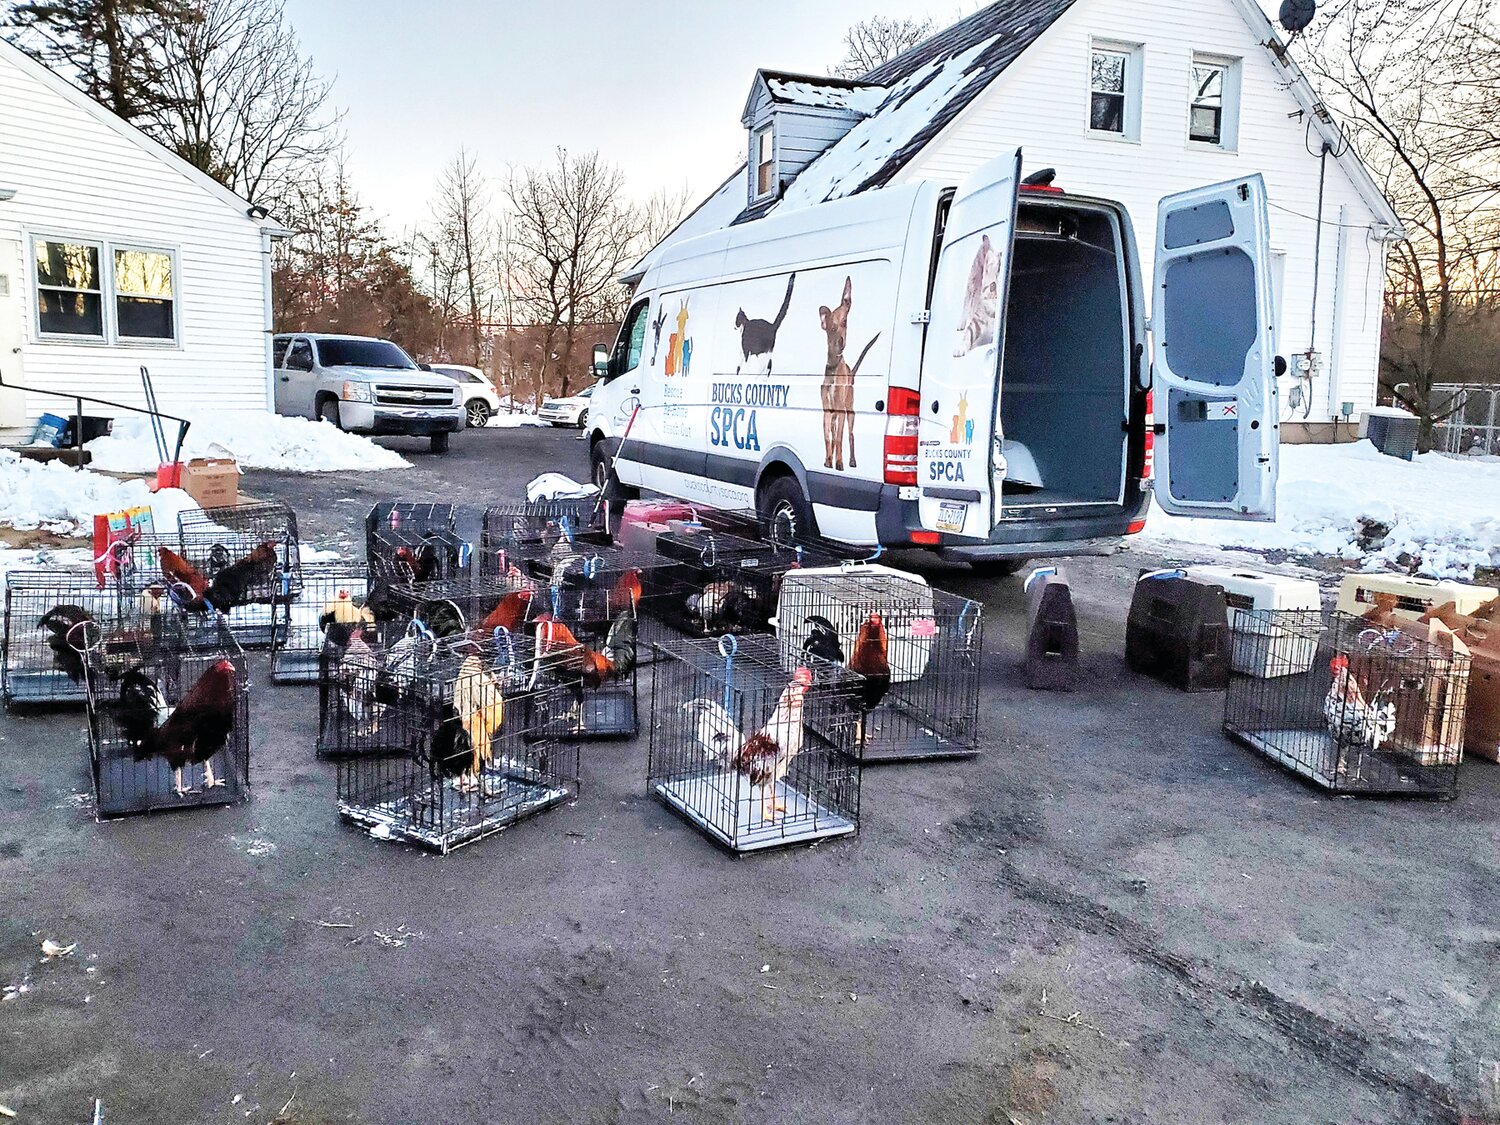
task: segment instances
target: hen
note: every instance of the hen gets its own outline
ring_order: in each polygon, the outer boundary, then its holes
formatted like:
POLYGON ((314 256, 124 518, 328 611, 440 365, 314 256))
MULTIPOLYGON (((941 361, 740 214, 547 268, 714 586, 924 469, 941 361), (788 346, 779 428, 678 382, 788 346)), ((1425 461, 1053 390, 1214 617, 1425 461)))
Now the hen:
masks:
POLYGON ((860 712, 857 731, 857 742, 863 744, 866 723, 869 716, 882 702, 890 687, 891 673, 888 658, 888 635, 880 615, 872 612, 861 625, 847 666, 863 678, 855 696, 860 712))
POLYGON ((1324 702, 1324 716, 1332 739, 1337 747, 1376 750, 1392 735, 1396 726, 1396 705, 1386 698, 1383 689, 1367 702, 1362 688, 1349 666, 1348 658, 1341 653, 1333 657, 1329 665, 1333 680, 1324 702))
POLYGON ((761 813, 763 821, 774 822, 778 813, 785 812, 785 804, 776 794, 775 786, 789 773, 792 762, 802 750, 804 741, 803 712, 806 692, 812 681, 812 673, 805 667, 799 667, 782 693, 770 719, 762 729, 744 740, 734 752, 731 760, 736 770, 747 778, 750 784, 761 790, 761 813))
POLYGON ((94 619, 84 608, 72 604, 60 604, 49 610, 38 622, 38 628, 47 633, 47 646, 51 650, 55 665, 74 683, 81 682, 85 674, 84 651, 88 643, 88 626, 94 619))
POLYGON ((183 784, 182 771, 189 764, 203 764, 206 788, 221 787, 227 782, 214 774, 211 759, 226 746, 235 722, 237 674, 231 661, 221 659, 209 667, 159 726, 147 722, 148 713, 156 720, 166 711, 159 689, 140 669, 139 677, 127 672, 121 688, 121 726, 137 762, 161 756, 173 770, 173 792, 182 797, 193 790, 183 784))

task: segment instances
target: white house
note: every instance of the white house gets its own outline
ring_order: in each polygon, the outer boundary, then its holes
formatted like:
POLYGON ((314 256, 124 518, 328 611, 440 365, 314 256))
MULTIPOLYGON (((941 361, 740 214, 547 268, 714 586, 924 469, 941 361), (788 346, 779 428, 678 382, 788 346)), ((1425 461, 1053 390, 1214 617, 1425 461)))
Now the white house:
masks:
MULTIPOLYGON (((139 368, 149 367, 162 411, 192 416, 208 410, 264 410, 270 402, 271 238, 283 232, 261 211, 159 145, 13 46, 0 39, 0 372, 7 384, 144 405, 139 368)), ((53 395, 0 391, 0 432, 20 430, 44 412, 71 415, 73 403, 53 395)), ((85 404, 84 413, 110 415, 115 411, 85 404)))
MULTIPOLYGON (((660 245, 770 213, 914 180, 957 181, 1006 148, 1023 147, 1027 174, 1051 166, 1064 190, 1118 200, 1128 207, 1150 276, 1157 203, 1163 195, 1256 171, 1264 175, 1270 195, 1279 347, 1293 365, 1281 388, 1284 438, 1329 440, 1346 409, 1355 413, 1375 403, 1386 244, 1403 236, 1399 221, 1254 0, 998 0, 854 82, 760 70, 755 77, 742 120, 747 132, 747 162, 660 245)), ((649 254, 626 279, 638 278, 651 258, 649 254)))

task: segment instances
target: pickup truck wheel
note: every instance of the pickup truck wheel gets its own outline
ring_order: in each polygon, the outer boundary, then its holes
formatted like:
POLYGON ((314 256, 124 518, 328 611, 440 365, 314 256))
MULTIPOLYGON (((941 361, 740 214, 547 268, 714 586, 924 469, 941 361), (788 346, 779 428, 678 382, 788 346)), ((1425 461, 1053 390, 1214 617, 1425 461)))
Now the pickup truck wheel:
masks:
POLYGON ((784 476, 774 479, 761 493, 756 504, 763 536, 769 542, 787 547, 817 536, 816 520, 811 507, 794 477, 784 476))
POLYGON ((430 439, 431 447, 432 454, 446 454, 449 450, 450 439, 451 435, 446 432, 432 434, 430 439))
POLYGON ((318 413, 320 420, 329 423, 338 429, 342 429, 338 400, 327 398, 320 403, 318 413))
POLYGON ((484 428, 488 423, 490 416, 490 406, 484 400, 476 399, 466 404, 466 425, 470 428, 484 428))

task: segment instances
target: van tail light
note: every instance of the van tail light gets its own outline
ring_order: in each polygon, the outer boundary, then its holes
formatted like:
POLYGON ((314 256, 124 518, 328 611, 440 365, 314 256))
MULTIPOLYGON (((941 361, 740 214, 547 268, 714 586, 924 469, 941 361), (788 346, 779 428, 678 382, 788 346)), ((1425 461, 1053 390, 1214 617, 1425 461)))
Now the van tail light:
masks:
POLYGON ((1147 391, 1145 404, 1144 435, 1144 451, 1142 473, 1142 481, 1148 481, 1154 479, 1154 441, 1155 435, 1154 412, 1154 391, 1147 391))
POLYGON ((927 546, 938 546, 941 542, 941 537, 938 532, 930 531, 911 531, 910 536, 911 542, 916 545, 927 546))
POLYGON ((1128 524, 1127 534, 1132 535, 1137 534, 1143 531, 1146 525, 1145 517, 1128 524))
POLYGON ((884 479, 886 484, 913 486, 917 485, 918 435, 920 396, 916 390, 892 387, 889 392, 886 431, 884 439, 884 479))

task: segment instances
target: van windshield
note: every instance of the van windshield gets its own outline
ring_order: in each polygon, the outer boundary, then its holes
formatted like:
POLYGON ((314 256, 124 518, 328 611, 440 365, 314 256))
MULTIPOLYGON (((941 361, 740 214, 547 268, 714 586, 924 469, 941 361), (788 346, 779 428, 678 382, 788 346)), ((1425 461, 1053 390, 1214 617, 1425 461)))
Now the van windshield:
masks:
POLYGON ((323 367, 361 367, 414 370, 417 366, 399 347, 387 341, 365 340, 319 340, 317 345, 320 362, 323 367))

